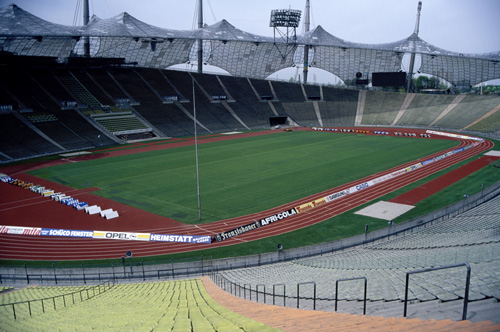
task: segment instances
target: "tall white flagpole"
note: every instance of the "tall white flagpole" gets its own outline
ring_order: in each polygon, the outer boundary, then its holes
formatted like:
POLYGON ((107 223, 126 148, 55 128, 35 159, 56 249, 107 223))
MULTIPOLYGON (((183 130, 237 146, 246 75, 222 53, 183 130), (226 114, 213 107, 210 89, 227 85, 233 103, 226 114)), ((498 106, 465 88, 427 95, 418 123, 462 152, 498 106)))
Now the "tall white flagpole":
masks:
POLYGON ((194 77, 192 78, 193 100, 193 110, 194 124, 195 144, 196 166, 197 189, 198 207, 198 212, 199 220, 201 220, 201 201, 200 194, 199 173, 198 153, 197 134, 197 126, 196 109, 195 92, 194 77))
MULTIPOLYGON (((200 39, 197 41, 198 43, 197 57, 198 61, 197 68, 197 72, 201 74, 203 71, 203 41, 204 40, 200 39)), ((203 27, 203 0, 199 0, 198 5, 198 29, 202 29, 203 27)))

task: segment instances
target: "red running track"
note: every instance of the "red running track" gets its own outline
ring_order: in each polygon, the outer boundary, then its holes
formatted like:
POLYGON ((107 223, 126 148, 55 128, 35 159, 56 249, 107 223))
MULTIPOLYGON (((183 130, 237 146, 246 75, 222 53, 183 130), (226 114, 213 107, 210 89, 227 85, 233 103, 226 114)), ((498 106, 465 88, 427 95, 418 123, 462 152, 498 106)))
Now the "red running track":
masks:
MULTIPOLYGON (((486 140, 480 145, 430 164, 411 172, 346 196, 338 200, 224 241, 210 244, 193 244, 89 239, 54 237, 43 237, 0 234, 0 259, 49 260, 81 260, 119 258, 128 250, 133 251, 135 257, 162 255, 206 249, 237 244, 282 234, 315 224, 352 209, 448 167, 492 148, 494 144, 486 140)), ((212 235, 235 228, 313 200, 342 190, 442 154, 447 151, 469 145, 472 141, 458 140, 458 146, 393 168, 293 202, 264 211, 245 216, 199 225, 188 225, 90 194, 91 189, 78 190, 30 176, 22 172, 35 167, 42 167, 47 165, 24 166, 22 170, 11 169, 19 179, 40 184, 104 208, 112 208, 120 213, 119 218, 106 221, 99 216, 91 216, 12 185, 0 183, 2 192, 0 199, 0 223, 15 226, 46 227, 55 228, 93 230, 109 230, 169 234, 196 235, 212 235)), ((104 157, 118 154, 133 153, 151 148, 160 149, 193 143, 191 141, 180 141, 179 143, 161 144, 150 143, 136 149, 109 151, 104 157)), ((235 136, 215 136, 200 142, 209 142, 215 140, 232 139, 246 135, 235 136)), ((251 135, 273 133, 278 131, 265 131, 251 135)), ((418 135, 426 131, 410 130, 418 135)), ((83 160, 90 157, 80 157, 73 160, 83 160)), ((374 128, 363 128, 372 132, 374 128)), ((10 175, 14 174, 1 170, 10 175)))
POLYGON ((425 184, 396 197, 390 200, 390 202, 411 205, 413 205, 425 199, 435 193, 460 180, 500 158, 495 156, 483 156, 462 166, 435 179, 430 181, 425 184))

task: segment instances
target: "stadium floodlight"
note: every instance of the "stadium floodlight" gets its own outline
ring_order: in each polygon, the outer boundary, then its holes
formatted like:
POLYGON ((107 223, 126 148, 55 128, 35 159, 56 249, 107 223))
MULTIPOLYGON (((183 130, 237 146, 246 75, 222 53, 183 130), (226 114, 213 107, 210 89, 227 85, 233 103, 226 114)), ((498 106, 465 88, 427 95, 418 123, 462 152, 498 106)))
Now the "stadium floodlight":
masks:
POLYGON ((274 44, 277 48, 283 58, 284 58, 295 48, 297 39, 296 34, 296 29, 299 25, 301 16, 301 11, 292 9, 277 9, 271 11, 270 21, 270 25, 274 30, 274 44), (276 37, 277 33, 280 37, 281 41, 280 42, 281 46, 278 46, 276 37), (280 28, 285 28, 285 31, 281 31, 280 28), (288 46, 291 44, 291 47, 288 46))
POLYGON ((285 27, 298 28, 301 16, 301 10, 285 9, 271 10, 270 27, 276 28, 277 27, 285 27))

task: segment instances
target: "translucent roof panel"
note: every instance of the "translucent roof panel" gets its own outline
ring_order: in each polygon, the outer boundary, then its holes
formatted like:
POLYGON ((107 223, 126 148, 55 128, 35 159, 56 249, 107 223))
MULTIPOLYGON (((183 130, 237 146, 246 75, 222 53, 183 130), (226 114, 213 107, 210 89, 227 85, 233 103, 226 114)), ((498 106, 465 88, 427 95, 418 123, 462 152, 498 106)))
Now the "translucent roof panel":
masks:
POLYGON ((314 47, 314 60, 309 66, 316 67, 327 71, 336 75, 346 83, 355 79, 358 72, 362 73, 364 77, 369 78, 373 72, 393 72, 400 71, 403 54, 397 52, 372 49, 328 47, 324 46, 314 47))
POLYGON ((225 20, 219 22, 209 26, 206 25, 205 27, 201 29, 196 31, 193 37, 198 39, 211 40, 232 41, 266 43, 273 43, 274 39, 271 37, 266 37, 252 34, 238 29, 225 20))
POLYGON ((51 23, 33 15, 12 4, 0 9, 0 49, 22 55, 54 56, 62 59, 74 53, 82 54, 82 37, 89 37, 91 45, 91 56, 124 58, 128 62, 137 62, 140 66, 162 68, 181 63, 187 63, 198 39, 204 39, 204 61, 211 65, 217 66, 236 76, 259 78, 265 78, 279 70, 293 65, 293 55, 298 46, 312 46, 314 58, 309 60, 310 66, 320 68, 336 75, 346 82, 352 81, 358 72, 369 78, 373 72, 389 72, 400 71, 404 53, 420 54, 422 62, 420 70, 425 73, 440 77, 455 85, 473 85, 483 81, 500 78, 499 64, 500 60, 500 51, 482 54, 463 54, 442 49, 426 42, 414 34, 403 40, 381 44, 364 44, 347 41, 330 34, 320 26, 297 37, 296 43, 287 44, 282 40, 252 34, 238 29, 225 20, 190 31, 160 28, 141 21, 126 13, 122 13, 110 18, 102 19, 94 16, 87 26, 67 26, 51 23))
POLYGON ((35 16, 13 4, 2 8, 0 8, 0 36, 79 36, 83 31, 83 27, 76 27, 61 25, 49 22, 35 16))
POLYGON ((196 40, 181 39, 177 39, 170 41, 166 40, 138 39, 119 37, 99 37, 99 47, 95 55, 97 57, 103 57, 114 58, 125 57, 126 61, 131 62, 136 62, 140 66, 146 67, 163 68, 176 64, 188 62, 189 50, 196 40))
POLYGON ((193 38, 195 31, 187 31, 166 29, 147 24, 124 12, 111 18, 103 19, 93 16, 89 23, 85 28, 83 35, 92 36, 98 36, 140 38, 142 37, 149 38, 193 38))
POLYGON ((473 86, 479 83, 494 79, 500 78, 500 61, 477 58, 473 58, 464 56, 439 56, 426 54, 422 54, 422 64, 420 68, 420 72, 442 78, 456 86, 473 86))
POLYGON ((69 37, 65 38, 59 37, 5 37, 0 35, 0 49, 20 55, 33 56, 38 56, 57 57, 62 59, 69 56, 77 43, 78 39, 69 37))
POLYGON ((277 46, 270 43, 229 42, 212 41, 212 53, 208 63, 219 67, 227 71, 234 76, 239 76, 264 79, 279 70, 293 66, 293 51, 296 46, 290 46, 286 53, 281 54, 277 46))

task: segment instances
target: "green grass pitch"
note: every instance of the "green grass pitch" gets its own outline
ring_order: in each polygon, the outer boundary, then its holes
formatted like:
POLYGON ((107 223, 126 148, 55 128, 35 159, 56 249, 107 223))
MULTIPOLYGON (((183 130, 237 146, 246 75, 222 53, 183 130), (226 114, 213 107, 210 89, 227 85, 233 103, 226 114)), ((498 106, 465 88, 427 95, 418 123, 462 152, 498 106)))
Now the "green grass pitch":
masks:
MULTIPOLYGON (((383 136, 372 136, 323 132, 296 131, 198 145, 202 223, 230 218, 264 210, 335 187, 445 149, 457 145, 456 141, 383 136)), ((199 223, 194 146, 190 146, 87 161, 44 168, 30 172, 31 174, 76 188, 95 187, 102 188, 94 194, 187 223, 199 223)))

